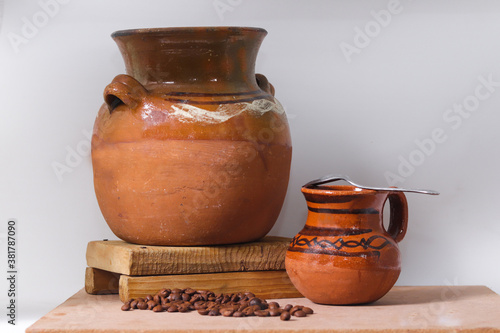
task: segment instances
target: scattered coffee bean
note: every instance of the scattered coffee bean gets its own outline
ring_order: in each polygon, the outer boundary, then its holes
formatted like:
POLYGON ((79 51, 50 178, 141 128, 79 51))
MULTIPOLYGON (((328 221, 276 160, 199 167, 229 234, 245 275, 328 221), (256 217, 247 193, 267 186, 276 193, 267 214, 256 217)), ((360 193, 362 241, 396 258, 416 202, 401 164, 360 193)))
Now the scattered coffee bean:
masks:
POLYGON ((154 311, 152 312, 163 312, 164 310, 162 306, 160 305, 155 306, 152 310, 154 311))
POLYGON ((219 316, 220 314, 219 309, 215 308, 214 308, 210 310, 208 314, 210 316, 219 316))
POLYGON ((267 310, 258 310, 253 312, 255 313, 254 314, 259 317, 265 317, 269 316, 269 311, 267 310))
POLYGON ((295 312, 301 310, 302 310, 302 306, 296 305, 297 306, 293 306, 291 310, 289 311, 291 315, 294 315, 295 312))
POLYGON ((148 307, 149 306, 145 303, 147 302, 141 301, 139 303, 138 301, 137 308, 141 310, 146 310, 148 307))
POLYGON ((246 315, 244 316, 253 316, 254 314, 254 309, 251 307, 245 307, 247 308, 243 309, 242 313, 246 315))
POLYGON ((281 315, 280 314, 280 319, 284 321, 286 321, 290 320, 291 316, 289 312, 287 311, 283 311, 281 315))
POLYGON ((306 313, 302 310, 297 310, 299 311, 295 311, 293 315, 297 317, 305 317, 306 315, 306 313))
POLYGON ((245 317, 245 315, 240 311, 236 311, 233 313, 233 317, 245 317))
POLYGON ((308 315, 313 314, 314 312, 311 308, 307 307, 303 307, 302 310, 304 312, 308 315))
POLYGON ((300 317, 304 317, 315 312, 311 308, 300 305, 294 305, 288 304, 281 308, 278 302, 268 302, 264 299, 257 297, 251 292, 243 292, 227 294, 221 293, 215 294, 214 292, 206 290, 196 290, 191 288, 181 289, 177 288, 171 289, 160 289, 155 295, 148 295, 143 298, 130 299, 122 305, 121 310, 126 311, 134 309, 144 310, 148 309, 154 312, 189 312, 195 310, 201 315, 232 317, 240 317, 253 316, 266 317, 270 316, 275 317, 280 316, 280 320, 290 320, 291 316, 300 317))
POLYGON ((208 314, 210 310, 206 309, 199 309, 198 312, 200 315, 208 315, 208 314))
POLYGON ((182 312, 182 313, 190 311, 189 306, 190 305, 182 304, 178 306, 178 312, 182 312))
POLYGON ((178 312, 178 306, 176 305, 170 305, 172 306, 168 307, 167 312, 178 312))
POLYGON ((270 316, 276 317, 274 316, 280 316, 281 314, 281 309, 277 308, 271 308, 269 311, 270 316))
POLYGON ((275 302, 271 302, 268 304, 268 308, 271 309, 280 308, 280 307, 279 303, 275 302))
POLYGON ((152 300, 151 300, 146 303, 147 305, 148 310, 152 310, 154 307, 158 305, 157 303, 152 300))
POLYGON ((235 311, 232 309, 224 309, 220 311, 222 315, 222 316, 226 317, 230 317, 233 316, 233 315, 235 311))

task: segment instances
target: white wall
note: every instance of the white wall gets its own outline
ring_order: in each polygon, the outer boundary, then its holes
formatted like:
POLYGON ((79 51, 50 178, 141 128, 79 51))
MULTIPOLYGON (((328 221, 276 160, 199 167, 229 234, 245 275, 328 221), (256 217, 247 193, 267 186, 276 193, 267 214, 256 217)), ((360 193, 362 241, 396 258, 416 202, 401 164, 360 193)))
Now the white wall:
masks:
MULTIPOLYGON (((8 218, 18 220, 19 318, 27 325, 83 287, 86 245, 88 241, 114 237, 101 216, 93 191, 91 161, 87 151, 89 141, 85 134, 92 129, 94 118, 102 100, 102 90, 116 74, 124 73, 124 66, 117 48, 109 35, 115 30, 144 27, 226 25, 264 27, 269 33, 262 45, 256 71, 265 73, 276 88, 278 98, 286 107, 291 128, 294 152, 288 196, 272 235, 293 236, 305 223, 306 207, 299 187, 307 181, 331 172, 347 174, 364 185, 387 186, 386 173, 391 172, 401 178, 393 185, 441 190, 439 197, 409 194, 410 218, 406 239, 401 243, 403 269, 398 285, 484 284, 500 293, 500 273, 498 239, 500 235, 498 200, 500 158, 498 129, 500 118, 500 3, 496 1, 419 1, 401 0, 395 8, 390 1, 315 1, 227 0, 189 1, 59 0, 59 8, 50 7, 51 16, 44 15, 42 3, 52 3, 56 0, 26 1, 0 0, 0 157, 0 215, 2 240, 0 266, 6 271, 5 235, 8 218), (70 149, 85 153, 59 180, 53 169, 54 162, 64 163, 70 149), (429 145, 428 155, 423 154, 415 142, 428 142, 436 128, 441 131, 441 142, 429 145), (399 171, 401 159, 410 160, 419 165, 399 171), (471 110, 459 115, 453 111, 454 104, 471 110), (367 40, 359 36, 359 31, 367 28, 372 37, 367 40), (358 52, 346 57, 347 43, 358 52), (34 22, 42 26, 35 31, 26 28, 34 22), (12 43, 13 36, 24 39, 21 44, 12 43), (490 87, 481 87, 485 80, 493 81, 490 87), (375 20, 376 15, 385 20, 382 25, 375 20), (226 3, 225 12, 215 6, 226 3)), ((7 287, 5 279, 1 277, 0 294, 5 300, 7 287)))

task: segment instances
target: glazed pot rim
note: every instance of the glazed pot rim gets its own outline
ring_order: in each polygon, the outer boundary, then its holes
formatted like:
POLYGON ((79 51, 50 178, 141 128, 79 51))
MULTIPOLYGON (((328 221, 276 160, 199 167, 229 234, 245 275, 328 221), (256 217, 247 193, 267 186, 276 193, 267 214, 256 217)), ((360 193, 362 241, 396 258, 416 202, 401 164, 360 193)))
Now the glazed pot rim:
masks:
POLYGON ((308 187, 303 186, 301 189, 302 193, 306 194, 327 195, 359 195, 374 194, 383 192, 385 191, 379 191, 363 189, 350 185, 318 185, 316 186, 306 186, 308 187))
POLYGON ((171 27, 149 28, 128 29, 115 31, 111 35, 112 38, 132 35, 134 34, 159 35, 171 35, 188 34, 192 34, 206 32, 221 32, 225 31, 229 33, 238 34, 245 32, 254 32, 267 34, 266 30, 262 28, 254 27, 224 26, 201 26, 199 27, 171 27))

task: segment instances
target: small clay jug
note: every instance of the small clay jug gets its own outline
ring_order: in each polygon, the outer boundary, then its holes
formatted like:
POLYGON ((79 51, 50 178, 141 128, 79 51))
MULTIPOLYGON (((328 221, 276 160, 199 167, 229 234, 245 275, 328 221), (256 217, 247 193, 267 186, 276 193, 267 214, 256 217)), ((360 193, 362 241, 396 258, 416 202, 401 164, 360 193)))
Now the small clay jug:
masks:
POLYGON ((288 184, 292 149, 288 123, 283 107, 274 97, 274 88, 262 74, 255 74, 255 62, 260 45, 267 33, 264 29, 239 27, 193 27, 122 30, 112 34, 124 58, 127 74, 117 75, 104 90, 104 102, 96 118, 92 140, 92 157, 96 197, 105 220, 116 236, 128 242, 149 245, 209 245, 248 242, 263 237, 273 226, 281 210, 288 184))
POLYGON ((400 192, 366 190, 350 186, 312 186, 301 188, 308 206, 308 217, 304 228, 293 238, 286 255, 286 270, 296 289, 313 302, 324 304, 358 304, 372 302, 382 297, 392 288, 399 276, 401 268, 400 253, 397 243, 405 236, 407 225, 407 202, 404 194, 400 192), (390 205, 390 222, 387 230, 384 229, 382 211, 388 198, 390 205))

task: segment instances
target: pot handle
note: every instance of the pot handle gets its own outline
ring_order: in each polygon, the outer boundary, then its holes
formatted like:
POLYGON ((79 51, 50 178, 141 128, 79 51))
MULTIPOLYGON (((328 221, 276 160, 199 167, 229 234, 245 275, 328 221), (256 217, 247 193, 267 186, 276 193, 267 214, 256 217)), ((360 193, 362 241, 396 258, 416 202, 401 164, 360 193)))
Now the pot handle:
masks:
POLYGON ((408 217, 408 210, 407 201, 405 196, 403 192, 390 192, 387 198, 389 199, 390 207, 390 219, 389 226, 387 231, 390 235, 396 242, 400 242, 404 237, 406 233, 407 229, 408 217))
POLYGON ((256 80, 259 87, 264 91, 268 93, 273 96, 275 95, 275 91, 274 87, 263 74, 255 74, 256 80))
POLYGON ((105 88, 103 94, 104 100, 108 107, 110 114, 117 107, 123 103, 131 109, 135 109, 142 101, 148 92, 142 84, 132 77, 124 74, 120 74, 114 78, 112 82, 105 88))

